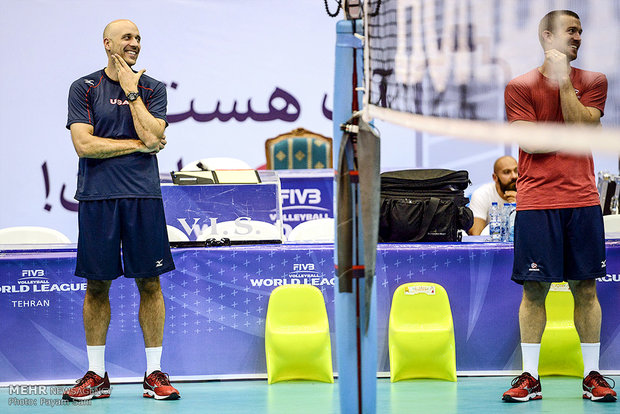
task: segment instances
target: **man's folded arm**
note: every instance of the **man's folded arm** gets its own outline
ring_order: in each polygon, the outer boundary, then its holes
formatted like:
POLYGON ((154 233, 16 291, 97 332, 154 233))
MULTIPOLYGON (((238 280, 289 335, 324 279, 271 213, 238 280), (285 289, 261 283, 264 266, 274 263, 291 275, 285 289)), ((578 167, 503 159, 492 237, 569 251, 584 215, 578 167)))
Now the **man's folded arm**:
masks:
POLYGON ((116 157, 136 152, 152 152, 142 141, 133 139, 115 139, 100 137, 93 135, 94 129, 92 125, 84 123, 73 123, 70 127, 72 141, 77 154, 81 158, 95 158, 100 159, 116 157))

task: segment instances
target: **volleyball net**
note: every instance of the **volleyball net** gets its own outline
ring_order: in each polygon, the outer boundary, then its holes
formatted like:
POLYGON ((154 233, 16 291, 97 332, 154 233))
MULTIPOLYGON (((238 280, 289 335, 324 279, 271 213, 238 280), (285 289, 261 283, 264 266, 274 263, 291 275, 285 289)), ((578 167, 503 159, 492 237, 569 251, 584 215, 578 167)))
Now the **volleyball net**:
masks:
POLYGON ((579 153, 599 152, 607 155, 620 154, 620 70, 617 63, 620 52, 620 44, 608 40, 620 38, 620 3, 614 0, 602 0, 597 3, 555 0, 551 6, 546 2, 526 2, 515 0, 374 0, 366 2, 364 9, 365 38, 364 63, 365 95, 364 110, 367 119, 376 118, 429 134, 483 142, 530 147, 555 147, 564 152, 579 153), (505 120, 504 91, 506 84, 513 78, 529 71, 542 63, 544 55, 538 40, 538 22, 551 9, 571 9, 579 14, 584 32, 578 58, 572 65, 579 68, 605 73, 609 85, 602 127, 570 124, 509 125, 505 120))

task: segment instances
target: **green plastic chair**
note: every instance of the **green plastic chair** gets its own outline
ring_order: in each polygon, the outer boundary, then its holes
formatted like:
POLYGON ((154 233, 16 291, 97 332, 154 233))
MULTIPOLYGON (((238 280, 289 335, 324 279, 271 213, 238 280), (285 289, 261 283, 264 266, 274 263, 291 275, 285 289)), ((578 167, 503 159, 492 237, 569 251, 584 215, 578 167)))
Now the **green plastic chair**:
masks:
POLYGON ((422 282, 404 284, 398 287, 394 293, 389 318, 389 346, 390 374, 391 382, 415 378, 429 378, 456 381, 456 362, 453 320, 448 296, 444 288, 440 284, 422 282))
POLYGON ((287 169, 317 169, 332 168, 332 139, 310 131, 303 128, 298 128, 294 130, 266 140, 265 144, 266 158, 266 169, 270 170, 287 169))
POLYGON ((268 378, 268 384, 290 380, 311 380, 330 383, 334 382, 333 376, 329 327, 326 309, 322 293, 319 289, 311 285, 282 285, 273 290, 269 298, 265 329, 265 349, 268 378))
POLYGON ((582 377, 584 368, 583 359, 579 337, 574 324, 574 300, 567 283, 553 283, 545 301, 547 322, 542 336, 539 363, 539 376, 545 376, 556 375, 582 377))

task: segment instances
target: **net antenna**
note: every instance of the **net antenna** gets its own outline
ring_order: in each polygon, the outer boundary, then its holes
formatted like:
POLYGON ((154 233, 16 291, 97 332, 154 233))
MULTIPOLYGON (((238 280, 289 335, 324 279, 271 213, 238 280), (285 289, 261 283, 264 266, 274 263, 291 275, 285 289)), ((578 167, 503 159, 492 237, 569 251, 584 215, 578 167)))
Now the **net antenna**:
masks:
MULTIPOLYGON (((324 4, 327 14, 331 17, 336 17, 339 13, 342 8, 344 11, 346 21, 347 20, 352 20, 361 19, 364 14, 363 9, 362 0, 336 0, 338 6, 335 12, 330 12, 328 4, 328 0, 324 0, 324 4)), ((379 0, 380 5, 381 0, 379 0)))
MULTIPOLYGON (((620 123, 613 104, 617 88, 612 90, 613 80, 619 73, 605 71, 610 80, 604 129, 598 125, 539 123, 528 125, 509 124, 505 121, 503 91, 508 81, 528 68, 510 66, 506 59, 507 40, 497 40, 495 34, 517 23, 495 18, 492 13, 475 2, 467 0, 445 0, 436 3, 419 0, 383 0, 379 3, 364 2, 364 97, 362 110, 366 121, 375 118, 429 134, 495 144, 516 144, 529 150, 556 150, 577 154, 599 152, 605 155, 620 155, 620 123), (481 16, 487 20, 477 21, 481 16)), ((513 27, 524 31, 532 29, 531 22, 513 27)), ((532 49, 527 49, 528 57, 532 57, 532 49)), ((603 2, 606 8, 613 3, 603 2)), ((532 47, 539 47, 536 42, 532 47)))
POLYGON ((347 20, 352 20, 359 19, 363 17, 363 12, 362 7, 361 0, 344 0, 344 5, 345 15, 347 20))

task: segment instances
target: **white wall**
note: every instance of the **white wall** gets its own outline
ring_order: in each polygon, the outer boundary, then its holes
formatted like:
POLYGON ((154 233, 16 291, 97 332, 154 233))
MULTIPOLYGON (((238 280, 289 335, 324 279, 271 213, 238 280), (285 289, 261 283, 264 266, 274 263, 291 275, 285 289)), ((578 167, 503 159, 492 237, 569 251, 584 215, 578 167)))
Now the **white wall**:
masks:
MULTIPOLYGON (((250 98, 254 112, 267 112, 270 95, 277 87, 285 90, 297 100, 301 108, 298 119, 293 122, 215 121, 201 123, 191 119, 171 124, 167 130, 168 146, 158 157, 162 173, 175 170, 180 159, 185 163, 208 156, 235 156, 256 167, 265 163, 264 143, 266 139, 300 126, 331 137, 331 123, 322 113, 323 96, 328 95, 327 107, 331 110, 335 30, 336 19, 328 18, 320 0, 128 0, 1 0, 0 5, 0 54, 0 89, 2 96, 0 115, 0 228, 17 225, 42 225, 57 228, 76 241, 76 214, 63 207, 60 194, 64 185, 64 198, 73 203, 77 169, 77 158, 66 128, 68 87, 75 79, 104 67, 107 62, 102 45, 102 31, 107 23, 118 18, 129 18, 138 25, 142 36, 142 49, 136 69, 147 68, 147 74, 168 84, 168 114, 186 113, 193 99, 196 112, 212 113, 220 100, 220 112, 229 112, 237 100, 237 111, 245 112, 250 98), (47 194, 42 167, 46 164, 50 186, 47 194)), ((490 178, 490 167, 495 157, 505 151, 503 147, 487 146, 479 150, 483 158, 460 157, 458 147, 443 156, 428 143, 419 147, 427 167, 468 169, 476 186, 490 178)), ((414 132, 379 122, 382 135, 382 169, 415 167, 416 147, 414 132)), ((596 56, 618 63, 617 14, 612 16, 614 40, 600 45, 596 56)), ((617 159, 597 156, 597 168, 617 171, 617 159)), ((531 56, 526 68, 538 65, 537 56, 531 56)), ((596 36, 606 38, 604 29, 594 28, 596 36)), ((285 103, 280 100, 273 103, 281 108, 285 103)), ((587 46, 597 45, 593 39, 587 46)))

